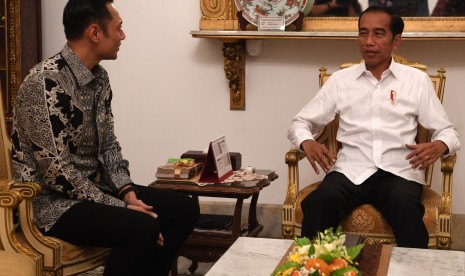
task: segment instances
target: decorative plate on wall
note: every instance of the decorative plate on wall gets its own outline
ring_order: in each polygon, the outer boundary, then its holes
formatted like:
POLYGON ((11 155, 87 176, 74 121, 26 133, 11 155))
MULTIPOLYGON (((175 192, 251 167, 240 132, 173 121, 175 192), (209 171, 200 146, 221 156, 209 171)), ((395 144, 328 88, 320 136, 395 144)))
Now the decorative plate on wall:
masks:
POLYGON ((235 0, 235 3, 238 10, 243 12, 241 13, 247 21, 256 26, 258 25, 258 18, 261 16, 267 17, 268 16, 272 17, 277 16, 285 16, 285 24, 286 26, 290 24, 297 19, 299 15, 299 11, 303 12, 304 16, 308 14, 310 10, 313 5, 315 0, 235 0))

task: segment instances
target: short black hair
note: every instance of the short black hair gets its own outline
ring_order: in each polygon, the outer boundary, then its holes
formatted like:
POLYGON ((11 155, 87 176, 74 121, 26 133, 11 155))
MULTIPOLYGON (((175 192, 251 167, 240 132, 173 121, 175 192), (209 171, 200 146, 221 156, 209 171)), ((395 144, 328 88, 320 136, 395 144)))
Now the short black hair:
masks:
POLYGON ((394 12, 393 8, 388 7, 370 6, 360 14, 358 21, 358 27, 360 30, 360 21, 362 17, 365 13, 376 12, 381 12, 385 13, 389 15, 391 20, 390 23, 390 31, 392 32, 393 36, 394 37, 399 34, 401 35, 403 31, 404 27, 404 22, 401 16, 394 12))
POLYGON ((102 29, 105 35, 107 35, 107 22, 111 20, 112 16, 106 6, 108 2, 113 4, 113 0, 69 0, 64 8, 63 17, 63 23, 66 37, 68 41, 78 39, 82 37, 86 28, 93 23, 97 23, 102 29))

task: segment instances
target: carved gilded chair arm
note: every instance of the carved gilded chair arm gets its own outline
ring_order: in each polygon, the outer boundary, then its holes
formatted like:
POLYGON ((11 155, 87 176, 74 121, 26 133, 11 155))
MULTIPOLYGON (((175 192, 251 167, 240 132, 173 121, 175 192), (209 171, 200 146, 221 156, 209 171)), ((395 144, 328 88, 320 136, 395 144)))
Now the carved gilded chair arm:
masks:
POLYGON ((299 190, 299 173, 298 162, 306 156, 296 148, 292 148, 286 153, 285 158, 285 162, 288 166, 288 173, 287 188, 286 197, 283 206, 282 221, 282 234, 284 238, 292 238, 295 234, 294 221, 295 223, 295 214, 294 205, 296 201, 299 190))
POLYGON ((451 215, 451 196, 452 190, 453 172, 457 156, 454 154, 447 157, 441 159, 442 184, 441 199, 441 204, 439 212, 441 214, 446 214, 451 215))
POLYGON ((17 191, 9 190, 9 180, 1 180, 0 191, 0 248, 1 250, 17 252, 20 245, 16 238, 15 233, 15 229, 14 225, 13 218, 14 209, 19 205, 22 200, 21 194, 17 191))
POLYGON ((19 209, 19 213, 20 223, 24 234, 28 239, 28 233, 32 232, 37 232, 41 235, 40 231, 36 227, 34 219, 32 203, 33 199, 41 193, 42 189, 40 185, 36 183, 30 182, 17 182, 12 185, 12 189, 20 193, 24 200, 21 204, 19 209))
POLYGON ((32 199, 41 193, 42 189, 40 185, 38 183, 30 182, 14 182, 16 183, 12 183, 12 189, 17 191, 21 193, 24 198, 28 199, 32 199))
POLYGON ((0 249, 2 250, 19 253, 28 257, 33 261, 36 267, 36 271, 35 275, 38 276, 42 275, 42 255, 32 249, 32 247, 22 241, 24 240, 18 236, 19 233, 16 228, 13 218, 14 214, 14 210, 18 208, 22 202, 24 202, 20 192, 11 188, 15 181, 12 180, 0 180, 0 249))
POLYGON ((21 194, 17 191, 11 190, 2 190, 4 191, 0 191, 0 207, 3 208, 9 208, 13 209, 13 208, 17 207, 22 200, 21 194))
POLYGON ((19 205, 19 214, 20 224, 24 235, 29 245, 39 252, 44 255, 44 266, 51 267, 58 267, 61 262, 62 246, 60 242, 50 237, 43 235, 41 231, 37 227, 35 223, 32 200, 43 191, 39 184, 31 182, 17 182, 13 184, 13 189, 19 191, 23 198, 23 202, 19 205))
POLYGON ((288 166, 288 183, 286 199, 284 204, 288 204, 293 205, 297 197, 299 190, 299 169, 298 162, 305 157, 305 154, 296 148, 292 148, 286 153, 285 158, 285 162, 288 166))
POLYGON ((12 209, 17 207, 22 200, 22 198, 21 194, 17 191, 11 190, 10 188, 14 181, 10 180, 0 180, 0 207, 3 208, 7 208, 12 209))

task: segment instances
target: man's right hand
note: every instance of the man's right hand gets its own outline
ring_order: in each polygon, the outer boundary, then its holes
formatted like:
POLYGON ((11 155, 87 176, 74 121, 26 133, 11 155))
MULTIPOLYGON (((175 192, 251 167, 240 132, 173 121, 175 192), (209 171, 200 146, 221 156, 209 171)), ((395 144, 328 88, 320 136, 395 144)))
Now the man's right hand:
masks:
MULTIPOLYGON (((127 204, 127 208, 138 211, 143 212, 151 216, 156 219, 158 216, 156 213, 152 212, 153 208, 154 207, 145 204, 142 200, 138 199, 136 193, 132 191, 125 195, 123 201, 127 204)), ((164 238, 162 234, 160 233, 157 241, 157 245, 159 246, 163 246, 164 244, 164 238)))
POLYGON ((316 164, 317 164, 322 168, 325 173, 327 173, 337 160, 324 145, 318 143, 314 140, 305 140, 305 141, 301 143, 301 148, 305 153, 308 160, 316 173, 319 174, 319 170, 316 164))
POLYGON ((127 208, 138 211, 143 212, 153 217, 153 218, 157 218, 158 216, 156 213, 152 212, 153 208, 152 206, 149 206, 145 204, 142 200, 138 199, 136 193, 132 191, 125 195, 123 200, 126 204, 127 208))

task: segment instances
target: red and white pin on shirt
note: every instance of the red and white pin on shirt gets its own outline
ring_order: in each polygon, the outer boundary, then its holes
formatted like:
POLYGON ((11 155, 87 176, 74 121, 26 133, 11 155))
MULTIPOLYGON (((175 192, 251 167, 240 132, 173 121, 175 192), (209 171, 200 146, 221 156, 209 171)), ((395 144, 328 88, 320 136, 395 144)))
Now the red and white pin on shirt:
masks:
POLYGON ((390 93, 390 99, 391 105, 394 105, 396 100, 396 92, 395 90, 391 90, 390 93))

